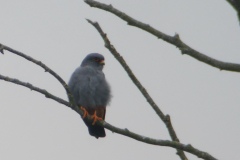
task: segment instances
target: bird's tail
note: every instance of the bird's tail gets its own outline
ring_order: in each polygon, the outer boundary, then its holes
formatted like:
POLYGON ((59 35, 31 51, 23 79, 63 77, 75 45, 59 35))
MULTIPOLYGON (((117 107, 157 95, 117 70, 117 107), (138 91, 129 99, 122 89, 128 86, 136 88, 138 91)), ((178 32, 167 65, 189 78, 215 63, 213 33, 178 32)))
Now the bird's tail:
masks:
POLYGON ((93 125, 85 120, 84 121, 88 128, 89 132, 90 135, 96 137, 98 139, 100 137, 105 137, 106 136, 104 128, 101 126, 95 125, 97 124, 93 125))

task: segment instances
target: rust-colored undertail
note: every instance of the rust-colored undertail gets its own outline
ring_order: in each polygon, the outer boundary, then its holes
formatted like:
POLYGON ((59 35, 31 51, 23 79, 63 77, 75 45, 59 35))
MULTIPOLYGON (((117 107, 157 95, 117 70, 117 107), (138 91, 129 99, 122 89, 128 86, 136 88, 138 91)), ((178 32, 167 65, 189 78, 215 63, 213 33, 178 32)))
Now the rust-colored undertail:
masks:
POLYGON ((87 121, 83 119, 83 120, 87 126, 89 131, 89 134, 97 138, 101 137, 105 137, 106 136, 105 132, 104 127, 100 126, 95 124, 96 120, 105 120, 106 108, 107 107, 97 107, 93 109, 89 109, 85 108, 85 109, 88 113, 88 114, 92 116, 92 119, 94 119, 93 123, 87 122, 87 121))

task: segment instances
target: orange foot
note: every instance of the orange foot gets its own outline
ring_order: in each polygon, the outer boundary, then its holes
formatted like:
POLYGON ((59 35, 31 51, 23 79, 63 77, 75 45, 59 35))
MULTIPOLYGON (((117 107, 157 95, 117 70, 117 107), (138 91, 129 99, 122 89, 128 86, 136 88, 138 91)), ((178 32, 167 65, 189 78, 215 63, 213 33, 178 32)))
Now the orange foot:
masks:
POLYGON ((98 120, 102 120, 102 118, 98 117, 97 118, 96 112, 95 110, 93 117, 92 115, 91 119, 94 119, 92 125, 94 125, 97 119, 98 120))
POLYGON ((80 109, 82 109, 84 112, 84 114, 82 118, 84 118, 90 114, 86 111, 86 109, 81 106, 80 109))

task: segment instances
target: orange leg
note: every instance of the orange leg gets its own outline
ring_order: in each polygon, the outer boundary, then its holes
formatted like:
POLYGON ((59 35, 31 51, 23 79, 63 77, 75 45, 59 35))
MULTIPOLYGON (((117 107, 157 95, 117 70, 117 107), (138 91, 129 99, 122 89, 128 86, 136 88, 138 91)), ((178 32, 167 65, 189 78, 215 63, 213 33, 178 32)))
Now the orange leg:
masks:
POLYGON ((92 125, 94 125, 97 119, 98 120, 102 120, 102 118, 98 117, 97 118, 96 112, 95 110, 93 117, 92 115, 91 119, 94 119, 92 125))
POLYGON ((90 114, 86 111, 86 109, 81 106, 80 109, 84 111, 84 114, 82 118, 84 118, 90 114))

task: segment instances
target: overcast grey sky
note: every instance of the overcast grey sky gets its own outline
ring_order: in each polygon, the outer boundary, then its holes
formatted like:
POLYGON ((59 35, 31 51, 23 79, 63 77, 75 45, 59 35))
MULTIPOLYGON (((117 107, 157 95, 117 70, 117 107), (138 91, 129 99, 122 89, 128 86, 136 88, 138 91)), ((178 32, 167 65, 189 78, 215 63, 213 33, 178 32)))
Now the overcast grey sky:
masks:
MULTIPOLYGON (((57 73, 67 82, 75 68, 79 66, 82 60, 88 53, 97 52, 104 55, 106 64, 104 70, 107 79, 111 86, 113 94, 111 105, 107 108, 106 121, 115 126, 128 129, 145 136, 160 139, 170 139, 167 129, 126 74, 124 70, 105 47, 102 39, 99 34, 84 18, 88 18, 94 21, 98 21, 104 31, 117 50, 124 58, 140 81, 164 113, 170 114, 174 128, 181 142, 185 144, 189 143, 200 150, 205 151, 219 159, 239 159, 240 127, 240 97, 240 73, 222 71, 200 62, 186 55, 182 55, 177 48, 139 29, 129 26, 123 21, 110 13, 90 7, 81 0, 43 0, 39 1, 21 0, 0 1, 0 43, 15 49, 43 62, 57 73)), ((0 95, 1 99, 0 116, 0 160, 66 160, 93 159, 104 160, 160 159, 169 160, 179 160, 175 149, 167 147, 161 147, 142 143, 106 130, 107 137, 97 140, 88 134, 87 128, 77 113, 60 104, 24 87, 2 81, 0 81, 0 95)), ((101 0, 107 4, 111 4, 115 7, 138 20, 148 24, 165 33, 171 35, 178 33, 183 41, 193 48, 209 56, 222 61, 240 63, 240 29, 235 10, 224 0, 207 0, 195 1, 189 0, 153 1, 101 0)), ((55 95, 67 100, 66 94, 59 82, 39 67, 28 61, 9 52, 5 52, 5 54, 0 56, 0 74, 19 79, 49 91, 55 95)), ((197 157, 186 153, 187 157, 192 160, 197 160, 197 157)))

